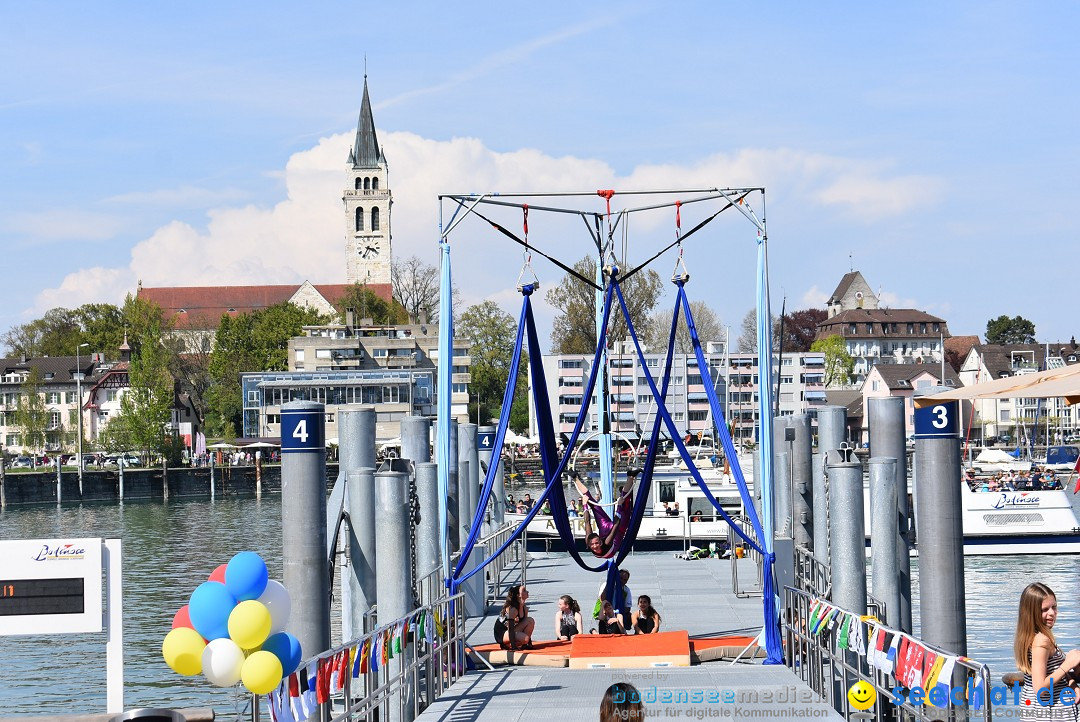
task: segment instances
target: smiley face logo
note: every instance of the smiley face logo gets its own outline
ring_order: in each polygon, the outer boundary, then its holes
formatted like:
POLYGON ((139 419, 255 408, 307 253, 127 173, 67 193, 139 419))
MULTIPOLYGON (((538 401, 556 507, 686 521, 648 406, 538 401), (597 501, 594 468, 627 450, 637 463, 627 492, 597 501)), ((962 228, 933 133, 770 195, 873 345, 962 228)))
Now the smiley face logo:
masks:
POLYGON ((876 691, 873 686, 864 680, 860 680, 850 687, 847 695, 848 700, 852 707, 863 712, 873 706, 876 700, 876 691))

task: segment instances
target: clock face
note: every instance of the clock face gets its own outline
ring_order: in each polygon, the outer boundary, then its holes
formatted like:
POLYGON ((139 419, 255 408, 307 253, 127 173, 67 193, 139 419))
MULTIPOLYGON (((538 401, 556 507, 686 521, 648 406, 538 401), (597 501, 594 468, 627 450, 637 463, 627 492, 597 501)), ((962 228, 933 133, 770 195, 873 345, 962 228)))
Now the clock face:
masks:
POLYGON ((362 258, 369 259, 374 259, 380 254, 380 245, 378 239, 360 239, 358 242, 357 252, 362 258))

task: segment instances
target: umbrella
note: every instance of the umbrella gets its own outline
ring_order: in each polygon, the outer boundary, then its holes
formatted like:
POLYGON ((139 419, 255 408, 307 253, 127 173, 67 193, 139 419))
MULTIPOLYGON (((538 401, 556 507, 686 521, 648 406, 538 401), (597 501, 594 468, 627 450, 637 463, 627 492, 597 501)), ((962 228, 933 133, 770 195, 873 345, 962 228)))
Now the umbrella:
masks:
POLYGON ((242 448, 247 449, 253 448, 257 449, 270 448, 276 448, 280 445, 271 443, 259 441, 244 445, 242 448))
POLYGON ((232 449, 234 450, 240 448, 235 445, 224 442, 218 442, 207 447, 208 449, 219 450, 225 450, 232 449))
POLYGON ((922 407, 939 403, 943 401, 980 398, 1064 398, 1068 404, 1080 403, 1080 363, 1029 374, 1023 374, 997 379, 928 396, 915 397, 914 401, 915 407, 922 407))

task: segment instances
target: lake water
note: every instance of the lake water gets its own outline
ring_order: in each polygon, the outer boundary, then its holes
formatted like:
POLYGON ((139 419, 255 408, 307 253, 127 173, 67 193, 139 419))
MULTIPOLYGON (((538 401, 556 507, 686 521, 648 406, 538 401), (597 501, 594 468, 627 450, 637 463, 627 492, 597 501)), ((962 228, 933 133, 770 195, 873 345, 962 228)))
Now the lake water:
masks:
MULTIPOLYGON (((280 496, 252 499, 64 507, 25 507, 0 511, 0 539, 64 537, 122 538, 123 542, 125 705, 128 709, 141 706, 173 708, 211 706, 224 718, 245 707, 248 698, 234 690, 213 689, 202 677, 184 678, 167 669, 159 650, 175 612, 215 567, 240 550, 256 550, 266 559, 272 578, 281 579, 280 496)), ((1077 569, 1078 556, 967 557, 966 564, 969 657, 990 665, 995 681, 1012 668, 1011 646, 1019 594, 1030 581, 1043 581, 1057 592, 1061 614, 1056 630, 1063 649, 1080 646, 1080 574, 1077 569)), ((0 643, 4 661, 0 669, 0 709, 6 715, 105 711, 104 633, 92 635, 44 637, 4 637, 0 643)), ((913 571, 914 611, 918 615, 917 565, 913 571)))

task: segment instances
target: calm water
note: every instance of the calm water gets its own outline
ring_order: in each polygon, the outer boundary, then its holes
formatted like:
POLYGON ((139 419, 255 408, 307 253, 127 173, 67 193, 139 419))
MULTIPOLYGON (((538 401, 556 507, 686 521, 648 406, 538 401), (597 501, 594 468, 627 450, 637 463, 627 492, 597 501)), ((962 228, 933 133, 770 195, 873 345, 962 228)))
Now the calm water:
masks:
MULTIPOLYGON (((95 537, 123 539, 125 707, 179 707, 212 706, 223 718, 244 707, 247 698, 234 691, 211 687, 202 677, 183 678, 170 671, 160 656, 160 644, 171 625, 172 615, 216 566, 237 552, 250 549, 264 555, 273 578, 281 579, 280 497, 260 499, 99 506, 18 508, 0 512, 0 538, 95 537)), ((989 664, 995 678, 1012 669, 1011 646, 1017 604, 1022 587, 1038 579, 1057 591, 1061 614, 1056 630, 1063 649, 1080 646, 1080 576, 1077 572, 1078 555, 967 557, 966 562, 969 657, 989 664)), ((6 637, 0 640, 4 663, 0 668, 0 709, 6 715, 105 711, 104 633, 93 635, 45 637, 6 637)), ((913 571, 916 618, 918 614, 917 566, 913 571)))

